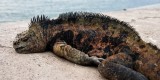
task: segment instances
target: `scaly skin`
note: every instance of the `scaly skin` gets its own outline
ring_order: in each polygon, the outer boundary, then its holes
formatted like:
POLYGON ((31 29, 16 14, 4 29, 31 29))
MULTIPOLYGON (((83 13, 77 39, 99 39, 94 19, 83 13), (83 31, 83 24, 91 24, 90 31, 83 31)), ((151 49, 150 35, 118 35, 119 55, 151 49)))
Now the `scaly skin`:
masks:
POLYGON ((103 60, 103 59, 95 57, 90 57, 86 54, 83 52, 81 52, 81 51, 71 47, 72 46, 68 45, 64 42, 56 42, 53 47, 53 51, 57 56, 62 57, 74 63, 82 65, 98 65, 101 63, 99 62, 103 60))
POLYGON ((64 58, 68 60, 77 64, 86 65, 91 65, 96 64, 94 65, 99 65, 98 69, 101 74, 105 77, 110 80, 148 80, 145 76, 140 73, 137 72, 129 68, 132 68, 133 66, 132 62, 132 58, 126 54, 124 53, 119 53, 115 55, 113 55, 109 57, 104 61, 102 62, 104 63, 100 64, 99 58, 94 57, 90 57, 86 54, 82 52, 81 51, 71 47, 72 46, 65 44, 67 43, 61 42, 56 42, 53 47, 53 50, 56 55, 64 58))
MULTIPOLYGON (((24 32, 17 35, 16 39, 13 44, 13 46, 18 53, 26 53, 43 52, 47 50, 49 50, 53 51, 53 45, 58 41, 65 41, 68 45, 72 46, 68 49, 72 49, 73 46, 74 50, 76 49, 82 52, 81 56, 84 56, 84 52, 85 53, 89 55, 89 57, 94 56, 105 59, 110 57, 110 56, 115 55, 120 53, 124 53, 131 57, 132 59, 133 67, 132 69, 141 73, 151 80, 156 80, 160 79, 160 50, 155 46, 149 43, 144 42, 139 36, 137 32, 129 25, 124 22, 118 20, 110 17, 99 14, 90 13, 84 12, 76 12, 74 13, 70 12, 72 13, 68 13, 60 14, 60 15, 57 19, 53 19, 51 20, 44 16, 39 17, 39 15, 36 19, 35 17, 31 20, 31 24, 29 26, 29 30, 24 32)), ((116 65, 121 66, 128 68, 122 64, 117 63, 113 63, 116 65)), ((107 61, 105 60, 106 62, 107 63, 103 62, 99 65, 107 65, 109 66, 107 61)), ((64 56, 63 57, 71 61, 77 63, 81 63, 79 62, 73 61, 64 56)), ((104 76, 110 72, 105 71, 107 72, 101 73, 104 76)), ((102 72, 103 68, 99 67, 99 71, 102 72)), ((115 66, 115 69, 119 67, 115 66)), ((116 76, 110 76, 114 78, 116 76)), ((131 70, 126 69, 130 72, 131 70)), ((121 63, 122 63, 126 64, 122 61, 121 63)), ((57 54, 58 56, 58 51, 57 54)))
POLYGON ((133 70, 132 69, 133 66, 132 59, 131 57, 124 53, 119 53, 114 55, 113 55, 109 57, 101 63, 98 67, 98 69, 100 73, 101 74, 105 77, 110 80, 148 80, 145 76, 140 73, 133 70))

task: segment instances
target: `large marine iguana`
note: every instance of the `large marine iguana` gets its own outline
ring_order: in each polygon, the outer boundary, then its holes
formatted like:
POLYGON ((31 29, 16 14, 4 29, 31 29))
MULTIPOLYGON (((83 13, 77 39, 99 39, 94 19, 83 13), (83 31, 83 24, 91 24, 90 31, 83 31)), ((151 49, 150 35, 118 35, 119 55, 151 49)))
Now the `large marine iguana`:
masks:
POLYGON ((47 50, 51 50, 57 55, 65 58, 75 63, 83 65, 98 65, 98 69, 101 74, 105 77, 112 80, 145 80, 149 79, 152 80, 156 80, 160 79, 160 49, 150 43, 145 42, 140 38, 138 34, 131 26, 124 22, 111 17, 100 14, 84 12, 70 12, 68 13, 60 14, 57 19, 50 19, 44 16, 38 16, 31 19, 31 23, 28 30, 17 35, 16 39, 13 43, 13 46, 18 53, 27 53, 42 52, 47 50), (58 47, 57 42, 61 45, 65 45, 61 42, 67 42, 65 43, 71 46, 68 48, 58 47), (101 58, 105 59, 103 62, 101 58), (147 78, 144 77, 144 74, 147 78), (133 76, 130 75, 135 75, 133 76))

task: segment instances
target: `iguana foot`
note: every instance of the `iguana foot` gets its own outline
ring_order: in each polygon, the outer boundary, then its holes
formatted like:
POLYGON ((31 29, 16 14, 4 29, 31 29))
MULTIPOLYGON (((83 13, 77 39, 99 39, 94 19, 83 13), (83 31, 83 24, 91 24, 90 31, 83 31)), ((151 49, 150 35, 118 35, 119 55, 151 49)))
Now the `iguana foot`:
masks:
POLYGON ((96 57, 94 56, 87 58, 91 61, 92 61, 93 64, 97 66, 104 60, 106 59, 96 57))

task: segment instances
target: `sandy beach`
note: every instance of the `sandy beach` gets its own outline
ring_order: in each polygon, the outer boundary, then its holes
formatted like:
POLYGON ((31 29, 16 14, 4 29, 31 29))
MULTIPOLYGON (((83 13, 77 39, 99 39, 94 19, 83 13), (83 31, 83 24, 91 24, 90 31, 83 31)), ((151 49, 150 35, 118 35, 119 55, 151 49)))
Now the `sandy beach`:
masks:
MULTIPOLYGON (((101 76, 95 67, 80 66, 58 57, 52 53, 50 52, 39 53, 29 54, 20 54, 16 53, 12 46, 12 42, 15 38, 16 34, 28 29, 28 27, 29 21, 19 21, 15 22, 10 22, 0 23, 0 80, 107 80, 101 76)), ((160 47, 160 13, 160 3, 156 5, 148 6, 131 9, 127 9, 126 11, 115 11, 106 13, 102 13, 110 16, 117 18, 122 21, 124 21, 128 23, 134 27, 135 29, 146 42, 150 42, 160 47)))

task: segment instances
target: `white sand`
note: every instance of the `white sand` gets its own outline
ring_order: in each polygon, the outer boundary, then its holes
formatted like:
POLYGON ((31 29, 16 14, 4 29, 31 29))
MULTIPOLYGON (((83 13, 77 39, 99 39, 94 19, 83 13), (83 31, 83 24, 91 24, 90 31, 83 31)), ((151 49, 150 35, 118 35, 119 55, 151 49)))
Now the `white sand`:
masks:
MULTIPOLYGON (((98 72, 96 68, 77 65, 60 58, 54 55, 53 53, 49 52, 42 53, 26 54, 20 54, 16 53, 12 47, 12 42, 14 39, 17 33, 19 33, 27 29, 28 29, 28 25, 29 21, 20 21, 16 22, 0 23, 0 80, 105 80, 98 72)), ((155 5, 157 6, 152 6, 134 9, 132 9, 125 11, 120 11, 105 13, 106 14, 127 22, 134 26, 138 32, 139 32, 141 37, 146 41, 151 42, 154 44, 158 45, 160 47, 160 19, 160 6, 155 5)))

